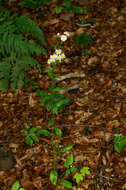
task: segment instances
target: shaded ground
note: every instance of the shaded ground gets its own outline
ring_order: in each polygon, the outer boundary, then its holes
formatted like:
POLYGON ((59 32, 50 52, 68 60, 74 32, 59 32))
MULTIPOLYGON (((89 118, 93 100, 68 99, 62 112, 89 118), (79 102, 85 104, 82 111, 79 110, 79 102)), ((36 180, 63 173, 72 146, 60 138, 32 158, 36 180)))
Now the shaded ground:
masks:
MULTIPOLYGON (((61 87, 75 85, 79 85, 79 90, 74 93, 66 93, 66 95, 72 98, 73 102, 66 110, 56 116, 56 125, 63 128, 64 134, 62 141, 62 145, 75 144, 73 151, 75 159, 75 166, 79 168, 83 166, 89 166, 91 173, 84 181, 78 185, 75 183, 73 189, 84 190, 126 190, 126 151, 117 154, 113 149, 113 137, 117 134, 126 135, 126 116, 125 112, 126 108, 126 63, 125 65, 126 55, 125 51, 126 45, 126 1, 116 0, 108 1, 100 0, 97 2, 93 0, 88 4, 89 12, 86 16, 62 13, 60 17, 56 16, 52 11, 52 7, 48 10, 48 14, 42 19, 36 18, 36 13, 23 9, 18 9, 14 3, 12 9, 14 12, 19 11, 23 14, 28 15, 39 23, 45 33, 49 43, 51 52, 57 43, 56 33, 67 31, 71 32, 71 36, 82 31, 92 35, 96 43, 90 47, 91 55, 79 56, 79 47, 76 47, 72 37, 65 43, 63 49, 68 59, 71 64, 61 64, 60 68, 57 72, 61 75, 73 72, 80 73, 84 73, 86 77, 78 78, 69 78, 57 84, 61 87), (95 21, 94 26, 82 28, 76 26, 76 23, 82 23, 85 21, 95 21), (87 126, 91 131, 86 137, 82 132, 87 126)), ((14 168, 6 172, 0 170, 0 190, 4 190, 4 187, 9 187, 17 180, 21 181, 22 186, 29 190, 47 190, 56 189, 49 183, 49 172, 52 168, 53 159, 50 148, 50 141, 47 137, 40 138, 40 143, 31 148, 25 145, 24 140, 19 131, 23 128, 25 122, 32 126, 40 126, 45 129, 48 120, 51 116, 40 104, 35 92, 34 94, 31 87, 27 90, 21 90, 17 93, 9 92, 5 94, 0 92, 0 143, 4 144, 12 150, 16 161, 14 168)), ((38 83, 38 88, 42 88, 47 89, 50 81, 45 75, 34 72, 30 74, 38 83)), ((58 158, 60 163, 58 167, 61 177, 63 172, 62 164, 64 160, 65 154, 63 154, 62 158, 58 158)), ((43 67, 46 66, 47 59, 38 56, 38 58, 43 67)), ((56 187, 61 190, 65 188, 62 187, 56 187)))

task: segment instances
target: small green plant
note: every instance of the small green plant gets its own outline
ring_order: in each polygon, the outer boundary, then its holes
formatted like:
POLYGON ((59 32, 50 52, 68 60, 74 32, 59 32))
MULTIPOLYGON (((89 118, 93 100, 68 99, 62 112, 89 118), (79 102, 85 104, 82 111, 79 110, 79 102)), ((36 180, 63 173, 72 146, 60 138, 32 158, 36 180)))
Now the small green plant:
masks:
POLYGON ((64 167, 67 168, 65 172, 66 176, 68 176, 72 173, 75 172, 73 173, 77 172, 78 169, 74 167, 72 167, 73 161, 74 163, 74 158, 72 153, 68 154, 68 155, 65 162, 64 163, 64 167))
POLYGON ((85 46, 92 44, 94 42, 91 36, 85 33, 82 33, 78 35, 75 37, 75 42, 82 47, 85 46))
POLYGON ((87 14, 87 10, 88 9, 77 6, 72 5, 71 0, 64 0, 62 4, 62 5, 64 8, 64 10, 69 11, 71 11, 75 13, 82 14, 87 14))
MULTIPOLYGON (((83 167, 80 171, 80 173, 76 171, 78 171, 78 168, 73 167, 72 165, 74 161, 74 158, 72 153, 69 153, 66 158, 66 161, 64 163, 64 167, 66 168, 64 177, 60 179, 59 179, 58 175, 58 171, 56 169, 52 169, 50 173, 50 180, 53 185, 61 184, 65 187, 68 188, 72 188, 72 184, 73 185, 71 181, 67 180, 66 178, 72 174, 73 178, 74 180, 75 178, 76 183, 78 183, 84 180, 85 176, 90 174, 90 172, 89 167, 83 167)), ((70 149, 68 150, 66 151, 68 151, 72 150, 70 149)))
POLYGON ((83 135, 87 136, 88 135, 91 133, 91 128, 89 127, 85 127, 83 131, 83 135))
MULTIPOLYGON (((77 6, 72 5, 71 0, 64 0, 59 6, 55 6, 54 9, 54 10, 56 14, 60 14, 61 12, 65 10, 65 11, 69 11, 80 14, 87 14, 87 10, 88 9, 77 6)), ((29 9, 36 9, 45 5, 49 5, 53 3, 53 0, 52 2, 48 0, 38 0, 40 1, 32 0, 25 0, 21 2, 20 5, 29 9)))
POLYGON ((27 190, 25 188, 21 187, 20 182, 18 181, 16 181, 12 186, 10 190, 27 190))
POLYGON ((25 124, 24 127, 26 129, 21 130, 21 134, 24 136, 25 136, 25 142, 27 145, 32 146, 35 144, 33 143, 38 143, 39 141, 39 136, 38 138, 39 133, 41 135, 47 136, 51 136, 51 132, 50 134, 47 130, 42 129, 38 129, 34 127, 31 127, 27 124, 25 124))
POLYGON ((81 52, 82 56, 90 54, 90 50, 86 49, 83 49, 81 52))
MULTIPOLYGON (((53 185, 56 185, 61 184, 65 187, 68 188, 72 188, 72 183, 69 181, 63 178, 59 179, 58 176, 58 171, 56 169, 52 169, 50 173, 50 180, 53 185)), ((73 155, 71 154, 70 153, 67 157, 65 162, 64 165, 67 169, 65 173, 66 176, 70 175, 71 172, 76 172, 77 170, 77 168, 69 167, 72 165, 73 161, 73 155), (68 171, 69 169, 69 173, 68 175, 68 171)), ((66 146, 60 149, 58 147, 58 153, 61 152, 59 153, 63 152, 67 152, 70 151, 73 147, 73 145, 70 145, 66 146)))
POLYGON ((0 40, 1 38, 0 45, 0 91, 6 92, 10 86, 13 90, 23 88, 21 87, 26 86, 29 81, 26 74, 26 71, 28 71, 32 68, 40 68, 40 66, 36 60, 32 56, 36 54, 46 54, 46 50, 45 50, 44 46, 46 42, 45 41, 44 35, 36 22, 25 16, 18 16, 14 14, 12 14, 8 11, 4 9, 0 9, 0 40), (26 34, 30 34, 37 40, 37 44, 34 40, 29 40, 26 36, 26 34))
POLYGON ((36 9, 45 5, 49 5, 50 4, 49 0, 37 0, 39 1, 35 0, 25 0, 21 2, 20 5, 25 7, 29 9, 36 9))
POLYGON ((75 178, 76 183, 78 183, 84 180, 85 176, 90 174, 90 172, 89 167, 83 167, 80 171, 80 173, 76 173, 73 177, 74 180, 75 178))
POLYGON ((126 136, 118 136, 114 137, 114 150, 117 152, 121 152, 125 147, 126 149, 126 136))
POLYGON ((22 130, 21 129, 21 134, 25 136, 25 143, 30 146, 33 146, 34 143, 38 143, 39 142, 39 138, 37 137, 38 131, 38 129, 34 127, 31 128, 29 125, 25 124, 24 127, 26 129, 22 130))
POLYGON ((65 95, 54 92, 47 93, 46 91, 42 90, 37 90, 37 94, 41 97, 40 98, 39 100, 42 105, 49 111, 53 114, 57 114, 59 111, 63 111, 65 107, 65 106, 69 105, 71 101, 70 100, 70 99, 65 97, 63 96, 65 95))
POLYGON ((54 9, 54 10, 56 14, 60 14, 62 12, 63 8, 64 7, 58 6, 57 5, 54 9))

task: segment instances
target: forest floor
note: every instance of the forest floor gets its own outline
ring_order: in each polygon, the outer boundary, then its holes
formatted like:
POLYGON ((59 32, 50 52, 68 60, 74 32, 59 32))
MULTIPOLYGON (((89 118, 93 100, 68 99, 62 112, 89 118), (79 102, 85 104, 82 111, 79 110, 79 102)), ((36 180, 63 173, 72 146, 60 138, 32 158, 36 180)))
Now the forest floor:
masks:
MULTIPOLYGON (((73 181, 73 190, 126 190, 126 149, 119 153, 114 150, 113 138, 117 135, 126 135, 126 44, 126 1, 120 0, 90 0, 86 5, 89 14, 85 15, 76 14, 68 12, 64 12, 57 16, 54 12, 52 6, 44 8, 47 12, 43 18, 37 18, 37 11, 32 11, 25 8, 17 7, 16 3, 12 2, 10 9, 14 12, 18 12, 35 20, 41 27, 45 35, 49 45, 49 53, 52 53, 57 43, 57 33, 62 33, 65 31, 69 31, 71 35, 67 41, 63 43, 63 51, 65 52, 67 63, 62 63, 58 66, 57 73, 60 75, 64 75, 75 72, 75 76, 58 82, 58 87, 67 87, 77 85, 77 89, 66 92, 65 95, 73 100, 71 105, 67 106, 63 112, 57 114, 55 118, 55 125, 63 130, 63 136, 61 142, 62 145, 74 144, 72 151, 74 158, 74 166, 80 170, 83 166, 89 166, 91 174, 86 176, 84 180, 78 184, 73 181), (80 55, 80 50, 73 40, 75 34, 83 32, 91 35, 96 42, 89 46, 90 54, 84 56, 80 55), (78 23, 83 23, 86 21, 91 21, 95 23, 87 27, 82 27, 75 25, 78 23), (76 77, 82 73, 82 77, 76 77)), ((28 190, 49 190, 58 189, 60 190, 67 189, 60 185, 56 187, 51 184, 49 178, 49 173, 53 166, 53 157, 51 153, 51 143, 49 137, 39 137, 40 141, 32 147, 30 147, 24 143, 24 138, 20 132, 24 127, 25 122, 32 127, 40 127, 44 129, 47 127, 48 118, 52 118, 51 113, 47 112, 39 102, 38 97, 31 87, 20 90, 16 92, 0 93, 0 144, 3 144, 12 151, 15 161, 13 168, 8 171, 0 171, 0 190, 11 187, 16 180, 19 180, 22 186, 28 190)), ((39 74, 35 71, 31 71, 31 76, 37 83, 37 88, 47 90, 51 80, 43 73, 39 74)), ((64 170, 63 165, 66 155, 64 152, 61 157, 57 157, 58 161, 57 168, 59 172, 59 177, 61 177, 64 170)), ((36 56, 44 69, 46 67, 48 58, 43 56, 36 56)), ((85 1, 80 1, 80 5, 87 2, 85 1)), ((39 11, 44 10, 41 7, 39 11)))

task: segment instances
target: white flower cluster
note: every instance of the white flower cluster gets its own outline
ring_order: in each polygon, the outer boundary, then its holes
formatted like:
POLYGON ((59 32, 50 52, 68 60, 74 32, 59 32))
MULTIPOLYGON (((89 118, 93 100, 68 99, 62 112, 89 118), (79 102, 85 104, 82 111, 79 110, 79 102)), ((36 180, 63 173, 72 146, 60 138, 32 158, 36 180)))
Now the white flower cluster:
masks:
POLYGON ((52 55, 50 55, 50 57, 47 62, 49 64, 53 63, 58 62, 58 63, 62 61, 61 60, 65 58, 65 54, 61 52, 63 51, 60 49, 56 49, 54 54, 52 55))
POLYGON ((70 35, 68 31, 65 31, 64 34, 61 35, 60 33, 57 33, 57 36, 60 37, 61 41, 64 42, 68 39, 66 38, 70 36, 70 35))

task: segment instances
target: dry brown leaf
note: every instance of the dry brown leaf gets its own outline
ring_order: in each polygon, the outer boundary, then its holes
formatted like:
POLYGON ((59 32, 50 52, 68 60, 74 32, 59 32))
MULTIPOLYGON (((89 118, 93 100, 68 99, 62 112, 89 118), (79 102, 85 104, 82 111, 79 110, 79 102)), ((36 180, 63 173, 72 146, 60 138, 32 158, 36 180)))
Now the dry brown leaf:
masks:
POLYGON ((31 93, 29 96, 29 105, 30 107, 34 107, 36 102, 33 98, 33 95, 31 93))
POLYGON ((98 56, 96 56, 89 58, 89 59, 87 64, 91 66, 94 66, 99 63, 100 60, 98 56))
POLYGON ((74 17, 74 13, 71 12, 70 14, 70 12, 68 13, 61 14, 60 19, 67 21, 68 21, 74 17))

